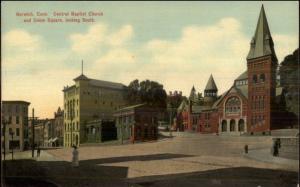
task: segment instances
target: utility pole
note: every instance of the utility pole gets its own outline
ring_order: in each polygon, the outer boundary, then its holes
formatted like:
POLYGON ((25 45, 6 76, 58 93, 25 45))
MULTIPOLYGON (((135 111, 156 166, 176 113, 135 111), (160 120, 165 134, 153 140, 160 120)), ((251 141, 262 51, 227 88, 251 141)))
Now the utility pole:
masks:
POLYGON ((74 116, 73 115, 73 110, 74 110, 72 107, 71 112, 71 144, 69 145, 73 146, 73 120, 74 116))
POLYGON ((5 162, 6 150, 6 126, 8 123, 3 116, 2 120, 3 118, 2 124, 3 122, 3 132, 4 130, 3 134, 4 142, 3 149, 4 147, 4 153, 3 151, 4 156, 3 157, 5 162))
POLYGON ((32 158, 34 158, 34 151, 35 145, 34 141, 35 137, 35 133, 34 124, 35 126, 34 121, 34 107, 32 110, 32 158))
POLYGON ((35 119, 39 118, 38 117, 34 117, 34 107, 32 110, 32 117, 30 118, 29 116, 28 119, 29 121, 30 119, 32 120, 31 125, 32 137, 32 142, 31 140, 32 147, 31 145, 32 149, 32 158, 34 158, 34 154, 35 142, 34 144, 35 136, 35 127, 34 129, 35 123, 35 119))

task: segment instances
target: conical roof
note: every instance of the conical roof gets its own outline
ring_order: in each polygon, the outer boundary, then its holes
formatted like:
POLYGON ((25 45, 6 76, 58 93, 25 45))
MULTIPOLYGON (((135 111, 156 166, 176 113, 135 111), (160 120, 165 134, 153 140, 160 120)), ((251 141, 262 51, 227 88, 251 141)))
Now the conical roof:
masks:
POLYGON ((276 55, 274 49, 274 45, 273 41, 268 24, 264 8, 264 6, 262 5, 256 29, 255 34, 251 42, 251 45, 250 50, 248 54, 247 59, 251 59, 260 57, 268 55, 273 55, 277 60, 276 55))
POLYGON ((205 88, 205 90, 216 91, 218 90, 212 75, 210 75, 210 77, 205 88))
POLYGON ((190 93, 189 99, 195 101, 197 96, 196 91, 194 86, 193 86, 190 93))

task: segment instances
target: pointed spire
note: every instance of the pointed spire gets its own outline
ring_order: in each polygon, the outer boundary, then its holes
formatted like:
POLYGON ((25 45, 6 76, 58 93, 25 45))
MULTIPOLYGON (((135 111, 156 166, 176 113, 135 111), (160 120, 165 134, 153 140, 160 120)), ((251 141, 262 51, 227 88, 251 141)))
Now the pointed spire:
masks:
POLYGON ((190 93, 189 99, 194 101, 196 98, 196 91, 194 85, 193 86, 190 93))
POLYGON ((82 71, 81 75, 83 75, 83 59, 82 62, 82 71))
POLYGON ((268 23, 263 5, 262 5, 256 28, 254 37, 252 38, 251 43, 250 50, 248 54, 247 59, 251 59, 260 57, 268 55, 272 55, 277 59, 275 54, 273 41, 271 35, 269 28, 268 23))
POLYGON ((213 78, 212 74, 211 74, 209 79, 205 88, 205 91, 209 91, 207 90, 214 91, 218 91, 217 87, 213 78))
POLYGON ((84 75, 83 72, 83 61, 82 59, 82 63, 81 66, 82 64, 81 71, 81 75, 80 75, 74 79, 73 78, 74 81, 83 80, 89 80, 89 78, 84 75))

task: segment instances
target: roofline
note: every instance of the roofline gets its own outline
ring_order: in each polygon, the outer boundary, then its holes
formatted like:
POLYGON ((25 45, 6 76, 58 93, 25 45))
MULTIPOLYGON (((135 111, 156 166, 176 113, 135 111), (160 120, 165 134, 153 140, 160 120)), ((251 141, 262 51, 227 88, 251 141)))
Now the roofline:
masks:
POLYGON ((67 91, 76 87, 75 83, 74 85, 70 86, 71 87, 66 87, 62 90, 63 92, 67 91))
POLYGON ((20 103, 30 105, 30 102, 19 100, 11 100, 9 101, 2 101, 3 104, 10 104, 17 103, 22 104, 20 103))
POLYGON ((91 87, 102 88, 114 90, 124 90, 124 89, 128 87, 124 85, 123 86, 122 84, 123 88, 115 88, 108 86, 102 86, 94 85, 90 85, 91 87))

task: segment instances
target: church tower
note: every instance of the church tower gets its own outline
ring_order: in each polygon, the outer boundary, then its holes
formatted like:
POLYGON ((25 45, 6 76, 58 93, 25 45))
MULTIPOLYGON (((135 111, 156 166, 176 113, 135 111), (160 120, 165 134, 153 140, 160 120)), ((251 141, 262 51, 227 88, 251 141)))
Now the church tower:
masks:
POLYGON ((248 115, 247 119, 248 127, 248 132, 263 132, 261 133, 269 132, 272 128, 272 124, 274 124, 272 114, 274 110, 276 86, 276 69, 278 64, 276 55, 274 49, 274 45, 272 37, 269 28, 263 5, 262 5, 254 36, 251 42, 250 50, 247 57, 248 81, 248 115))
POLYGON ((210 77, 205 88, 204 93, 204 104, 207 105, 212 105, 215 100, 217 99, 217 94, 218 90, 213 77, 211 74, 210 77))

